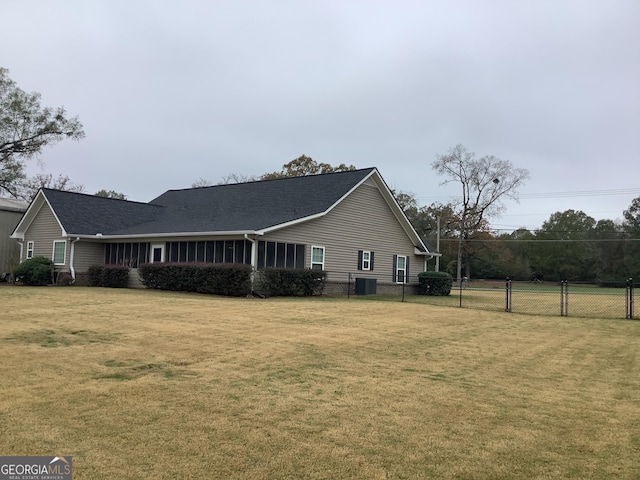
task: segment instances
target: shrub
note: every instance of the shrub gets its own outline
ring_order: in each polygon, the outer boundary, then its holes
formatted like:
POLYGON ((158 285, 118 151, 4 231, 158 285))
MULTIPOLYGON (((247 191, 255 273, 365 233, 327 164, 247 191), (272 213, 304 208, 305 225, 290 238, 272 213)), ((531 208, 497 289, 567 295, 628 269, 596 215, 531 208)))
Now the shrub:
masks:
POLYGON ((36 256, 23 262, 16 267, 14 274, 18 280, 27 285, 38 286, 42 286, 50 284, 52 280, 53 264, 51 260, 42 256, 36 256))
POLYGON ((144 264, 139 267, 139 271, 143 284, 149 288, 176 291, 185 291, 230 296, 245 296, 251 293, 251 266, 236 264, 183 263, 156 263, 152 264, 144 264))
POLYGON ((321 294, 324 288, 326 281, 326 272, 318 270, 300 269, 281 269, 269 268, 260 271, 260 288, 261 292, 268 296, 308 296, 321 294))
POLYGON ((121 265, 93 265, 88 270, 89 282, 90 286, 118 288, 126 288, 128 283, 129 268, 121 265))
POLYGON ((428 272, 422 272, 418 274, 419 282, 417 292, 422 295, 439 296, 446 296, 450 295, 453 283, 452 276, 446 272, 426 271, 428 272))

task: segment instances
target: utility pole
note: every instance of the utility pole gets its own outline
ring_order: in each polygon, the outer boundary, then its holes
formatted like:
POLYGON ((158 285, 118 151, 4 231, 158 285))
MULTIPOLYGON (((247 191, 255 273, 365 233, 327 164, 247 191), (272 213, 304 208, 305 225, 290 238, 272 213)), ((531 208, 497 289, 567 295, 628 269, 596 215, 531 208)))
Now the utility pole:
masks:
MULTIPOLYGON (((441 219, 439 215, 437 218, 437 228, 436 249, 439 254, 440 252, 440 236, 441 230, 440 221, 441 219)), ((440 256, 437 256, 436 259, 435 271, 439 273, 440 261, 440 256)))

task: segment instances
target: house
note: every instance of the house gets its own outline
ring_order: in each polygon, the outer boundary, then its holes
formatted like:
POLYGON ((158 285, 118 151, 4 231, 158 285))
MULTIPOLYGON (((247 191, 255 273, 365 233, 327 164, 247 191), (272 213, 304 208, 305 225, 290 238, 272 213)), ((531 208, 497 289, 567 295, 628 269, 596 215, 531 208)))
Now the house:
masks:
POLYGON ((250 264, 257 271, 267 267, 288 268, 306 268, 326 270, 328 284, 345 285, 353 277, 375 278, 378 285, 398 285, 417 282, 416 274, 426 269, 427 261, 438 254, 420 238, 402 211, 377 169, 369 168, 344 172, 168 191, 147 204, 42 188, 28 208, 12 235, 21 244, 22 260, 41 254, 52 259, 58 272, 67 272, 75 282, 85 283, 87 269, 94 264, 122 264, 132 267, 131 277, 135 283, 137 266, 149 262, 201 262, 250 264))
POLYGON ((10 271, 10 264, 14 259, 17 260, 20 254, 20 248, 18 243, 14 240, 10 238, 11 233, 13 232, 27 208, 28 203, 17 200, 0 198, 0 281, 7 279, 10 271))

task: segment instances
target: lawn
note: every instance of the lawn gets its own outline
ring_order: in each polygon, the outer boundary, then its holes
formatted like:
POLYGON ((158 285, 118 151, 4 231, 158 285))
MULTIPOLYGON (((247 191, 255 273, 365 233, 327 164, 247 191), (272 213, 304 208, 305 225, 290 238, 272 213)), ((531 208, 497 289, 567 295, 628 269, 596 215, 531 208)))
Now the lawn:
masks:
POLYGON ((400 302, 374 302, 366 298, 336 299, 234 299, 153 291, 65 287, 36 288, 4 286, 0 288, 0 363, 3 393, 0 397, 0 455, 73 455, 74 479, 199 479, 220 478, 281 479, 488 478, 497 479, 548 478, 640 478, 640 325, 639 321, 532 316, 400 302))

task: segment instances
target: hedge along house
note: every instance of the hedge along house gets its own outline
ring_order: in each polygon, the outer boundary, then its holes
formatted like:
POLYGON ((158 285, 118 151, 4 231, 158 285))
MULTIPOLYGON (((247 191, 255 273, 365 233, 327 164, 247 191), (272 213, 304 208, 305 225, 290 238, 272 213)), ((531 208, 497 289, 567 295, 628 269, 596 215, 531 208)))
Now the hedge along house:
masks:
POLYGON ((202 262, 251 264, 257 272, 266 267, 326 269, 328 284, 346 285, 351 272, 375 278, 380 285, 409 283, 411 278, 426 269, 427 261, 438 254, 422 241, 402 211, 376 168, 344 172, 168 191, 146 204, 41 188, 11 236, 21 243, 21 260, 40 255, 52 258, 57 272, 67 272, 73 281, 84 283, 89 266, 99 264, 119 264, 131 267, 130 285, 139 284, 136 267, 147 262, 202 262))
POLYGON ((11 269, 10 264, 19 258, 20 252, 19 244, 14 240, 10 238, 11 233, 13 232, 27 208, 28 203, 17 200, 0 198, 0 281, 6 279, 11 269))

